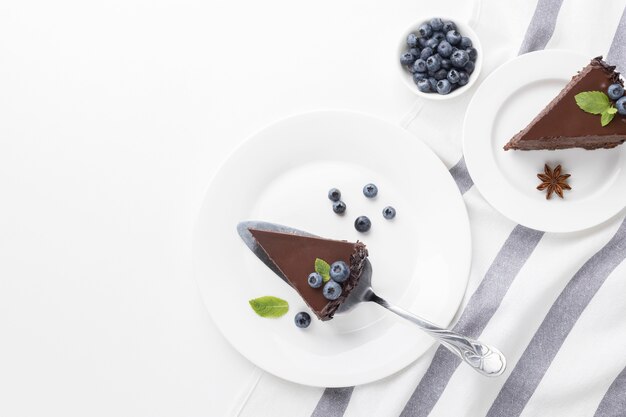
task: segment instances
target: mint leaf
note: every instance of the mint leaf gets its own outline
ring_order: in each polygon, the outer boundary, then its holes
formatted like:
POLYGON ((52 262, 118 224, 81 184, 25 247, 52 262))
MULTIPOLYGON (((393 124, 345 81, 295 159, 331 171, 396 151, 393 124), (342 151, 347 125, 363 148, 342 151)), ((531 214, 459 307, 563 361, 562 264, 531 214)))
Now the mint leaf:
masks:
POLYGON ((610 107, 606 112, 610 114, 616 114, 617 112, 617 108, 613 107, 610 107))
POLYGON ((271 296, 265 296, 249 300, 249 303, 252 308, 259 316, 269 318, 277 318, 282 316, 288 312, 289 308, 288 302, 279 298, 271 296))
POLYGON ((328 282, 330 279, 330 265, 325 261, 319 258, 316 258, 315 263, 315 272, 316 272, 322 276, 323 280, 323 282, 328 282))
POLYGON ((602 113, 601 118, 601 123, 603 127, 609 124, 613 119, 615 115, 615 112, 610 112, 610 109, 607 109, 606 111, 602 113))
POLYGON ((586 112, 593 114, 601 114, 605 112, 610 106, 610 102, 608 96, 602 92, 598 91, 589 91, 587 92, 582 92, 576 95, 575 98, 577 104, 580 108, 586 112))

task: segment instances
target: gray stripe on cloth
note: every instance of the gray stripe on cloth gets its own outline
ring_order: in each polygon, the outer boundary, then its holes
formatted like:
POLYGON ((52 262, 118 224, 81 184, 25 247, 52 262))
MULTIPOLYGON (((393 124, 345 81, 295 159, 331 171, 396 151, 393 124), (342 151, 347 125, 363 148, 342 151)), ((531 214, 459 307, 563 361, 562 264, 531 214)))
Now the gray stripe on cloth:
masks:
POLYGON ((563 0, 538 0, 535 11, 528 28, 518 54, 521 55, 530 52, 544 49, 551 38, 555 28, 556 22, 563 0))
POLYGON ((347 409, 354 387, 345 387, 343 388, 326 388, 323 393, 322 396, 313 412, 311 417, 342 417, 347 409))
MULTIPOLYGON (((478 287, 469 300, 453 330, 472 338, 478 338, 496 311, 514 279, 517 275, 538 244, 544 233, 518 225, 513 230, 500 250, 478 287)), ((429 367, 404 408, 401 417, 424 417, 428 415, 440 397, 461 360, 441 345, 437 350, 429 367)))
POLYGON ((607 55, 607 62, 618 67, 616 69, 626 75, 626 8, 625 8, 618 26, 611 46, 607 55))
POLYGON ((550 309, 497 396, 486 417, 515 417, 520 415, 576 322, 596 293, 611 273, 626 257, 626 218, 611 240, 595 254, 581 267, 567 284, 550 309))
POLYGON ((624 368, 619 375, 618 375, 609 388, 600 403, 593 417, 623 417, 626 413, 626 368, 624 368))
POLYGON ((463 156, 458 163, 449 170, 449 171, 456 183, 462 195, 471 188, 474 184, 472 179, 469 173, 463 156))

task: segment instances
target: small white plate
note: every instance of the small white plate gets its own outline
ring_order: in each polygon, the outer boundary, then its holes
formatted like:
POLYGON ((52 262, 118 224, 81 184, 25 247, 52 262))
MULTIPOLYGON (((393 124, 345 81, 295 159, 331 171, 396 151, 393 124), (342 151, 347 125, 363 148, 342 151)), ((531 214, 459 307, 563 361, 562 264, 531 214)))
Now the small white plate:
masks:
POLYGON ((472 99, 465 117, 463 146, 466 163, 471 177, 481 193, 494 208, 513 221, 533 229, 551 232, 572 232, 590 228, 611 218, 626 206, 626 147, 622 145, 616 148, 589 151, 582 149, 571 149, 552 151, 506 151, 502 149, 512 136, 521 130, 552 100, 574 75, 589 63, 590 58, 569 51, 557 50, 546 50, 526 54, 509 61, 491 74, 481 85, 472 99), (535 189, 540 182, 536 175, 542 171, 545 163, 553 167, 561 163, 564 173, 572 174, 568 181, 573 190, 566 191, 564 200, 555 195, 547 201, 544 193, 535 189))
POLYGON ((313 386, 338 387, 369 383, 397 372, 422 355, 434 340, 404 320, 371 303, 357 306, 355 310, 324 323, 315 319, 307 329, 296 328, 293 319, 296 312, 309 310, 296 292, 266 267, 241 241, 236 230, 238 221, 255 219, 283 224, 329 238, 363 241, 368 246, 373 267, 373 286, 381 296, 441 325, 449 325, 464 295, 470 266, 471 246, 468 218, 461 195, 446 168, 427 146, 400 127, 358 113, 323 111, 288 118, 263 130, 249 139, 231 155, 211 182, 199 215, 194 238, 194 260, 195 272, 206 307, 221 332, 240 353, 264 370, 290 381, 313 386), (272 295, 288 300, 290 313, 278 319, 259 318, 250 308, 247 300, 264 295, 272 295), (348 211, 342 216, 334 214, 326 193, 333 187, 340 188, 348 211), (358 215, 369 215, 373 225, 367 234, 358 233, 352 224, 358 215), (375 199, 366 199, 361 188, 370 181, 377 184, 380 192, 375 199), (387 204, 397 208, 397 216, 392 222, 383 218, 382 210, 387 204))

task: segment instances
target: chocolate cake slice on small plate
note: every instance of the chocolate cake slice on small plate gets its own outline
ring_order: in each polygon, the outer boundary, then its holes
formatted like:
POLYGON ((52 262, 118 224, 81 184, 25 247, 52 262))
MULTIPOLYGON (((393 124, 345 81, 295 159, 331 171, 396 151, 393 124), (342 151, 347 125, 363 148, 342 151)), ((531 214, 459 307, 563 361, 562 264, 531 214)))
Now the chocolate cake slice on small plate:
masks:
POLYGON ((592 58, 565 50, 545 50, 522 55, 497 68, 481 85, 474 95, 466 113, 463 131, 463 148, 466 166, 475 185, 486 200, 498 211, 516 223, 538 230, 553 232, 573 232, 594 226, 610 219, 626 206, 626 147, 620 146, 626 139, 626 99, 620 100, 623 96, 623 79, 613 64, 598 57, 592 58))

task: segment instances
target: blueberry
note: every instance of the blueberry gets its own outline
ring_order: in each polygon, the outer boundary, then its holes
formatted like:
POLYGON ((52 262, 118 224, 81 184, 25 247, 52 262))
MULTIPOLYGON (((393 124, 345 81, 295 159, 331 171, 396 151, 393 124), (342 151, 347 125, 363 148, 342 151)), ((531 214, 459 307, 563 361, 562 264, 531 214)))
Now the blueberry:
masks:
POLYGON ((429 38, 426 44, 428 48, 429 47, 434 50, 436 50, 437 46, 440 43, 435 38, 429 38))
POLYGON ((339 201, 333 202, 333 211, 338 214, 343 214, 346 210, 346 204, 342 201, 341 200, 339 201))
POLYGON ((462 37, 461 40, 460 44, 461 48, 465 49, 469 48, 473 46, 471 39, 467 37, 462 37))
POLYGON ((382 212, 385 219, 391 219, 395 218, 396 214, 396 210, 392 206, 388 206, 384 208, 382 212))
POLYGON ((432 36, 432 40, 433 39, 437 40, 438 43, 445 40, 445 34, 442 32, 434 32, 432 36))
POLYGON ((442 68, 448 70, 452 68, 452 64, 450 60, 446 58, 444 58, 443 60, 442 58, 441 66, 442 68))
POLYGON ((401 54, 400 59, 400 63, 403 65, 411 65, 415 62, 416 58, 411 52, 407 51, 406 51, 401 54))
POLYGON ((469 76, 467 73, 463 71, 459 71, 459 79, 458 84, 459 86, 463 86, 467 84, 469 81, 469 76))
POLYGON ((446 40, 452 45, 456 45, 460 44, 462 36, 455 30, 451 30, 446 33, 446 40))
POLYGON ((429 38, 432 34, 433 30, 430 24, 426 23, 423 24, 418 27, 418 30, 420 37, 425 38, 429 38))
POLYGON ((449 58, 451 56, 452 52, 452 47, 450 43, 448 41, 444 40, 445 41, 440 42, 437 48, 437 51, 440 56, 445 58, 449 58))
POLYGON ((337 188, 333 188, 329 190, 328 194, 328 198, 332 201, 339 201, 341 197, 341 192, 337 188))
POLYGON ((429 76, 428 81, 430 85, 430 90, 434 92, 436 92, 436 87, 437 81, 434 77, 430 77, 429 76))
POLYGON ((433 55, 433 49, 427 46, 421 51, 420 55, 420 59, 426 60, 429 57, 433 55))
POLYGON ((621 84, 615 83, 617 84, 613 84, 608 87, 608 94, 609 98, 613 100, 617 100, 623 96, 624 94, 624 88, 621 84))
POLYGON ((451 59, 452 65, 458 68, 463 68, 469 61, 469 57, 466 51, 462 50, 458 50, 453 52, 450 59, 451 59))
POLYGON ((348 278, 350 274, 350 270, 348 265, 343 261, 335 261, 330 267, 330 275, 331 279, 339 283, 345 282, 348 278))
POLYGON ((435 54, 427 59, 426 64, 427 68, 429 72, 435 72, 439 70, 441 66, 441 60, 442 59, 438 58, 435 54))
POLYGON ((322 286, 323 280, 322 276, 318 273, 316 272, 312 272, 314 273, 309 274, 307 281, 310 287, 314 288, 318 288, 322 286))
POLYGON ((342 292, 342 288, 340 284, 339 284, 333 280, 330 280, 324 285, 323 290, 323 295, 326 299, 331 300, 336 300, 340 296, 342 292))
POLYGON ((421 50, 420 48, 416 47, 412 48, 410 48, 409 51, 414 57, 418 58, 420 56, 421 50))
POLYGON ((423 73, 419 73, 415 72, 412 77, 415 84, 416 84, 421 80, 423 80, 427 78, 427 74, 423 73))
POLYGON ((467 71, 468 75, 470 75, 472 74, 475 68, 475 65, 473 61, 469 61, 465 64, 464 69, 466 73, 467 71))
POLYGON ((452 69, 448 71, 447 75, 447 79, 450 83, 455 84, 459 82, 459 77, 460 79, 459 73, 456 69, 452 69))
POLYGON ((421 48, 425 48, 426 47, 426 43, 428 39, 426 38, 418 38, 418 44, 421 48))
POLYGON ((417 72, 422 73, 427 71, 426 61, 425 60, 420 58, 421 59, 418 59, 414 62, 413 67, 414 72, 417 72))
POLYGON ((622 115, 626 115, 626 97, 621 97, 623 98, 618 99, 615 105, 619 114, 622 115))
POLYGON ((439 31, 443 29, 444 24, 441 18, 432 18, 429 23, 430 23, 431 28, 435 31, 439 31))
POLYGON ((466 48, 469 58, 471 61, 475 61, 477 57, 477 53, 478 54, 476 49, 472 47, 466 48))
POLYGON ((408 46, 412 48, 416 46, 418 42, 418 37, 414 33, 410 33, 407 37, 407 41, 406 42, 408 46))
POLYGON ((365 216, 359 216, 355 221, 354 225, 357 231, 362 232, 366 232, 370 230, 371 226, 371 222, 369 218, 365 216))
POLYGON ((443 31, 446 33, 453 30, 456 30, 457 28, 454 22, 450 21, 446 21, 443 25, 443 31))
POLYGON ((377 196, 378 190, 377 186, 375 184, 369 183, 370 184, 366 184, 363 188, 363 194, 368 198, 373 198, 377 196))
POLYGON ((419 79, 416 84, 419 91, 424 93, 428 93, 432 91, 431 89, 431 85, 428 79, 419 79))
POLYGON ((300 328, 306 328, 310 325, 311 321, 311 318, 309 314, 305 312, 300 312, 298 313, 297 313, 294 319, 296 326, 300 328))
POLYGON ((437 82, 437 92, 442 95, 445 95, 451 92, 452 86, 450 82, 446 79, 444 79, 437 82))
POLYGON ((437 71, 434 76, 435 80, 439 81, 447 78, 447 72, 445 69, 441 69, 437 71))

